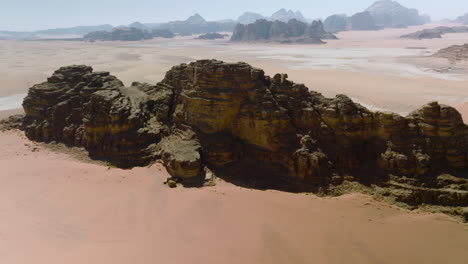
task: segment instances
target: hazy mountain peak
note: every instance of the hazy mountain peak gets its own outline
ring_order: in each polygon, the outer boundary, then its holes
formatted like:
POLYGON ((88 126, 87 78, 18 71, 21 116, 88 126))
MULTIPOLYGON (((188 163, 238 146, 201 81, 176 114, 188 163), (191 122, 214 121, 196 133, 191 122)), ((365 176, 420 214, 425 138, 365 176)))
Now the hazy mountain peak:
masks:
POLYGON ((265 17, 262 15, 257 13, 251 12, 245 12, 240 16, 238 17, 237 21, 242 24, 249 24, 254 22, 257 20, 262 19, 265 17))
POLYGON ((286 10, 284 7, 273 14, 269 19, 273 21, 277 20, 285 22, 287 22, 292 19, 296 19, 300 21, 305 21, 305 19, 301 12, 299 11, 293 12, 295 11, 290 10, 286 10))
POLYGON ((196 13, 196 14, 188 18, 185 22, 194 24, 205 23, 206 21, 200 14, 196 13))

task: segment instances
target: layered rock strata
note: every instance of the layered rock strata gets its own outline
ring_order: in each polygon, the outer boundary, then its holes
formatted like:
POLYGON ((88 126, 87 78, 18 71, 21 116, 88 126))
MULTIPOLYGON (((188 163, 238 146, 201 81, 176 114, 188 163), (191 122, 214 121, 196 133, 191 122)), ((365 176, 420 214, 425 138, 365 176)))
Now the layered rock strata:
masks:
POLYGON ((234 30, 231 41, 250 42, 269 42, 294 43, 317 44, 322 44, 324 39, 336 39, 336 36, 325 31, 321 21, 315 21, 310 24, 305 23, 295 19, 290 20, 286 23, 281 21, 269 21, 262 19, 248 25, 238 24, 234 30))
POLYGON ((155 85, 135 83, 128 87, 107 72, 94 72, 88 66, 72 66, 60 68, 45 82, 32 87, 24 101, 25 116, 23 126, 27 136, 34 141, 57 141, 73 146, 85 147, 93 158, 106 160, 118 166, 127 167, 144 165, 161 159, 171 175, 180 179, 200 179, 208 170, 225 179, 260 188, 274 188, 298 191, 338 183, 351 178, 361 183, 387 185, 402 191, 400 200, 454 206, 468 205, 468 127, 463 123, 461 115, 453 108, 433 102, 426 105, 405 117, 392 113, 372 112, 344 95, 328 98, 309 90, 306 86, 289 81, 286 74, 278 74, 272 77, 266 76, 263 71, 244 63, 226 63, 214 60, 203 60, 173 67, 161 82, 155 85))

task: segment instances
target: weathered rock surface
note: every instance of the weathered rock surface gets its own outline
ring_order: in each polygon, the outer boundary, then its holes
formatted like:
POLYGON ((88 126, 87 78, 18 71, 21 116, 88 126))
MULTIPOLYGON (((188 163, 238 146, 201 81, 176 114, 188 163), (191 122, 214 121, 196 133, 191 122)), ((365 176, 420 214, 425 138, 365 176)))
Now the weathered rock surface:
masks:
POLYGON ((438 27, 431 29, 426 29, 422 30, 412 33, 400 36, 402 37, 400 38, 417 39, 424 39, 441 38, 443 34, 452 33, 468 33, 468 27, 463 26, 453 27, 448 27, 440 26, 442 27, 438 27))
POLYGON ((39 141, 58 141, 73 146, 84 146, 94 158, 107 160, 121 167, 139 166, 160 159, 172 175, 181 179, 203 179, 207 170, 227 180, 259 188, 274 188, 290 190, 310 190, 317 185, 323 186, 351 178, 361 183, 388 186, 399 200, 409 203, 427 203, 449 206, 468 206, 467 178, 468 172, 468 126, 464 124, 460 114, 453 108, 433 102, 404 117, 392 113, 372 112, 343 95, 326 98, 302 85, 289 81, 286 74, 278 74, 273 77, 265 76, 263 71, 244 63, 228 63, 212 60, 204 60, 173 67, 161 82, 155 85, 136 83, 128 87, 107 72, 93 72, 88 66, 72 66, 60 68, 44 83, 33 86, 23 104, 26 114, 23 124, 27 137, 39 141))
POLYGON ((463 44, 465 45, 456 45, 445 48, 440 50, 432 56, 443 58, 445 58, 453 62, 468 60, 468 44, 463 44))
POLYGON ((321 21, 314 21, 309 25, 303 22, 293 19, 286 23, 278 20, 273 22, 262 19, 263 20, 257 20, 255 23, 246 25, 240 24, 237 25, 231 38, 231 41, 254 42, 266 42, 268 41, 284 43, 302 43, 319 44, 323 43, 322 39, 336 39, 336 36, 323 30, 323 25, 321 21))
POLYGON ((13 115, 9 117, 1 120, 0 121, 0 131, 4 131, 16 129, 21 129, 24 116, 22 115, 13 115))

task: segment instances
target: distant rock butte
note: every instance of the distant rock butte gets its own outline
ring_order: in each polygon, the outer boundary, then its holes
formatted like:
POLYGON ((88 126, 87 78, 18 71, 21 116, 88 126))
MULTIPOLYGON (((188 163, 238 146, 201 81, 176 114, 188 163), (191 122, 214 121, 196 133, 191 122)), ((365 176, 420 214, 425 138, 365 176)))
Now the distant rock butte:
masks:
POLYGON ((169 30, 174 33, 178 34, 183 35, 204 34, 214 32, 221 32, 228 31, 232 32, 237 23, 233 21, 220 22, 216 22, 206 21, 200 14, 196 14, 183 21, 174 21, 167 23, 162 24, 157 28, 161 29, 165 29, 169 30))
POLYGON ((401 36, 401 38, 416 39, 427 39, 438 38, 442 38, 442 35, 449 33, 468 33, 468 27, 462 26, 454 27, 450 27, 440 26, 442 27, 438 27, 431 29, 426 29, 422 30, 412 33, 401 36))
POLYGON ((235 29, 231 38, 231 41, 249 42, 268 42, 293 43, 316 44, 320 44, 324 43, 321 39, 336 39, 335 35, 328 33, 323 29, 323 25, 321 21, 314 21, 310 25, 300 21, 293 19, 286 23, 279 21, 268 21, 263 19, 247 25, 238 24, 235 29))
POLYGON ((96 40, 105 41, 135 41, 146 40, 151 39, 155 37, 172 38, 175 36, 170 30, 164 29, 154 29, 150 31, 136 28, 120 27, 122 28, 114 28, 111 32, 105 31, 98 31, 89 33, 84 36, 82 40, 89 41, 98 41, 96 40))
POLYGON ((295 12, 291 10, 287 10, 283 8, 272 14, 269 18, 270 21, 274 21, 279 20, 277 21, 287 22, 293 19, 304 22, 306 21, 304 17, 301 12, 297 11, 295 12))
POLYGON ((120 167, 142 166, 161 159, 169 173, 183 182, 198 182, 208 170, 225 179, 258 188, 272 188, 296 191, 304 191, 349 180, 386 187, 387 195, 394 195, 398 200, 412 204, 434 204, 448 206, 468 206, 468 126, 463 123, 461 116, 454 108, 432 102, 404 117, 392 113, 372 112, 344 95, 326 98, 302 85, 289 81, 286 74, 278 74, 273 77, 265 76, 264 72, 245 63, 226 63, 214 60, 203 60, 173 67, 159 84, 134 83, 129 87, 107 72, 95 72, 88 66, 72 66, 60 68, 46 82, 32 86, 23 104, 26 115, 22 125, 28 138, 38 141, 50 142, 54 141, 86 148, 92 158, 105 160, 120 167))
POLYGON ((416 25, 421 25, 425 23, 427 19, 427 17, 420 16, 418 11, 414 9, 407 8, 395 1, 387 0, 383 0, 377 1, 375 3, 365 10, 371 14, 377 27, 382 28, 395 28, 411 26, 416 25))
POLYGON ((356 13, 347 20, 347 29, 350 30, 360 30, 364 31, 369 30, 376 30, 377 28, 374 20, 370 13, 370 12, 365 11, 365 12, 356 13))
POLYGON ((410 9, 403 6, 396 1, 382 0, 383 1, 378 1, 362 12, 359 12, 349 17, 345 15, 333 15, 327 18, 324 23, 324 27, 327 32, 335 33, 348 30, 376 30, 386 28, 398 28, 416 25, 421 25, 430 22, 430 17, 426 15, 420 15, 416 9, 410 9))
POLYGON ((331 33, 336 33, 341 31, 345 31, 347 28, 347 19, 346 15, 332 15, 325 19, 324 23, 324 30, 331 33))
POLYGON ((253 23, 257 20, 261 19, 265 19, 264 18, 261 14, 250 12, 246 12, 240 16, 237 20, 239 23, 244 24, 248 24, 253 23))
POLYGON ((455 22, 463 24, 468 25, 468 13, 465 14, 456 18, 455 21, 455 22))

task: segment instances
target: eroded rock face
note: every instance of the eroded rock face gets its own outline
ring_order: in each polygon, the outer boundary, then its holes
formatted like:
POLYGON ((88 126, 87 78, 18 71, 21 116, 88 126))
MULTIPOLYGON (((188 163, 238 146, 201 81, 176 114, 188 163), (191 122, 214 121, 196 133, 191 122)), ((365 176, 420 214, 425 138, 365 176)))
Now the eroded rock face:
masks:
POLYGON ((272 22, 262 19, 248 25, 238 24, 235 29, 231 38, 231 41, 251 42, 269 42, 267 41, 286 43, 299 43, 320 44, 324 43, 321 39, 337 39, 334 35, 325 31, 321 21, 315 21, 308 25, 308 24, 295 19, 289 20, 288 23, 276 20, 272 22))
POLYGON ((129 88, 108 73, 96 72, 85 66, 72 66, 59 69, 47 82, 33 86, 24 102, 26 116, 23 124, 27 137, 40 141, 56 141, 87 148, 92 157, 104 159, 124 167, 142 165, 160 158, 173 177, 194 179, 202 176, 209 169, 221 177, 232 180, 249 179, 255 186, 295 190, 305 190, 317 184, 325 185, 351 177, 362 183, 391 184, 399 188, 402 201, 413 200, 445 205, 468 205, 468 193, 464 188, 468 172, 468 128, 462 121, 461 115, 453 108, 432 102, 405 117, 390 113, 372 112, 343 95, 326 98, 302 85, 289 81, 286 74, 278 74, 273 77, 265 76, 263 71, 244 63, 226 63, 214 60, 204 60, 173 67, 158 85, 135 83, 129 88), (441 179, 436 176, 446 173, 455 176, 441 179))

